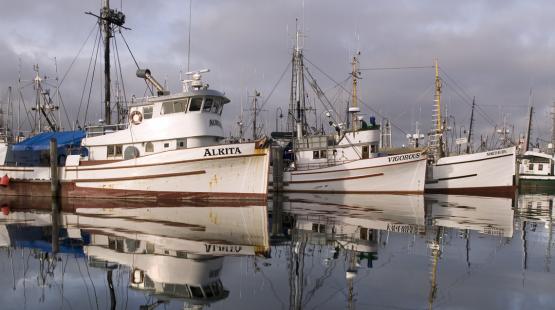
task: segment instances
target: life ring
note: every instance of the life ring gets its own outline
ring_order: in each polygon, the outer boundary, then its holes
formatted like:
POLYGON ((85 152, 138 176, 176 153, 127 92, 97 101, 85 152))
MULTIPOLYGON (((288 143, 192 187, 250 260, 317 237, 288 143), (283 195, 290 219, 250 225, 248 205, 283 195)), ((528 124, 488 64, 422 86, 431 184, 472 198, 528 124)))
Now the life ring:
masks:
POLYGON ((129 118, 131 123, 135 125, 137 125, 141 123, 143 119, 143 116, 141 112, 137 110, 131 112, 129 118))

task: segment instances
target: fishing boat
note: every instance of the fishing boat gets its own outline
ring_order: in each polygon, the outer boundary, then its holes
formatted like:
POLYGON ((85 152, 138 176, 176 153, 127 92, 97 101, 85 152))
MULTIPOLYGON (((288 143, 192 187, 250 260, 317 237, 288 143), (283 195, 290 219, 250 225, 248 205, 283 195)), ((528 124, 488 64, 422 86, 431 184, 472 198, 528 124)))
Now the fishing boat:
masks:
POLYGON ((540 149, 538 145, 531 147, 531 136, 533 120, 533 114, 534 108, 530 102, 528 126, 525 139, 521 141, 522 145, 520 146, 524 152, 517 156, 519 173, 519 191, 522 193, 547 193, 551 194, 555 192, 555 180, 553 147, 555 140, 555 120, 553 112, 555 109, 555 102, 552 108, 552 123, 553 121, 551 143, 547 144, 547 149, 540 149))
POLYGON ((436 193, 489 196, 500 196, 509 197, 514 196, 517 182, 516 173, 516 147, 511 147, 482 152, 450 156, 444 156, 443 129, 441 114, 441 107, 440 103, 442 83, 439 76, 438 64, 436 60, 435 65, 435 86, 434 131, 429 135, 428 146, 428 152, 430 159, 426 177, 425 188, 426 193, 436 193))
MULTIPOLYGON (((105 118, 101 124, 87 127, 84 131, 58 132, 54 127, 52 131, 41 133, 10 147, 0 161, 0 171, 3 175, 0 195, 51 195, 51 181, 57 175, 61 186, 59 194, 63 197, 80 197, 154 199, 248 199, 265 200, 267 192, 268 150, 263 140, 254 142, 226 144, 222 142, 225 138, 221 116, 225 105, 231 102, 223 93, 209 88, 201 76, 210 70, 199 70, 186 73, 182 91, 172 94, 157 81, 148 69, 139 69, 136 73, 157 91, 155 95, 140 99, 134 98, 128 105, 128 112, 121 123, 111 124, 112 108, 109 82, 105 86, 105 118), (57 139, 57 167, 51 171, 49 153, 51 139, 57 139)), ((107 0, 98 19, 105 33, 105 51, 109 52, 110 40, 115 30, 123 26, 122 13, 109 8, 107 0)), ((109 53, 105 58, 105 81, 110 81, 109 53)))
MULTIPOLYGON (((45 262, 72 260, 81 261, 97 272, 101 269, 105 269, 111 299, 101 298, 115 307, 119 294, 115 294, 111 270, 117 270, 129 276, 128 286, 137 293, 168 303, 174 303, 184 308, 199 308, 213 304, 228 297, 231 291, 222 284, 221 274, 224 270, 226 257, 243 257, 268 256, 269 250, 267 207, 263 204, 229 204, 225 202, 163 203, 152 213, 152 205, 147 202, 140 202, 129 205, 127 201, 93 200, 65 200, 61 206, 62 212, 55 215, 44 208, 49 206, 23 199, 10 205, 10 211, 1 213, 0 236, 0 248, 34 249, 35 257, 48 257, 45 262), (58 240, 54 237, 57 232, 58 240)), ((20 280, 27 281, 27 277, 20 280)))
MULTIPOLYGON (((308 109, 305 105, 305 68, 303 62, 303 52, 299 45, 299 33, 297 33, 297 43, 293 55, 292 89, 288 115, 288 132, 282 134, 280 138, 287 137, 284 157, 286 162, 283 168, 274 168, 270 179, 274 189, 278 188, 286 192, 364 193, 423 193, 424 187, 426 157, 422 151, 392 155, 381 153, 379 148, 381 134, 380 125, 376 123, 375 117, 369 117, 368 122, 360 114, 357 93, 357 81, 360 77, 357 54, 352 59, 352 80, 353 86, 349 111, 350 126, 346 126, 337 120, 341 118, 330 102, 321 101, 327 109, 326 114, 329 124, 333 129, 334 134, 326 134, 324 130, 314 132, 308 124, 306 115, 308 109)), ((309 83, 319 98, 326 98, 323 92, 309 72, 309 83)), ((279 160, 274 160, 274 167, 279 160)))
POLYGON ((530 150, 519 156, 519 190, 526 192, 537 191, 539 192, 552 193, 555 189, 554 159, 552 155, 535 150, 530 150))

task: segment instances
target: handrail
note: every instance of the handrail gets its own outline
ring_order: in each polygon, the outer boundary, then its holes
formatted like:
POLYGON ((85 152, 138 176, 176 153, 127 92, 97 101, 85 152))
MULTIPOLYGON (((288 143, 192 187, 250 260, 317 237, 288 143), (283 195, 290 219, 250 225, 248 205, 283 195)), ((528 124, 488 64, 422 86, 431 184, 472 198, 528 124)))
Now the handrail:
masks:
POLYGON ((121 124, 99 125, 94 125, 85 127, 86 135, 86 137, 91 137, 103 135, 121 130, 127 129, 128 124, 127 123, 123 123, 121 124))

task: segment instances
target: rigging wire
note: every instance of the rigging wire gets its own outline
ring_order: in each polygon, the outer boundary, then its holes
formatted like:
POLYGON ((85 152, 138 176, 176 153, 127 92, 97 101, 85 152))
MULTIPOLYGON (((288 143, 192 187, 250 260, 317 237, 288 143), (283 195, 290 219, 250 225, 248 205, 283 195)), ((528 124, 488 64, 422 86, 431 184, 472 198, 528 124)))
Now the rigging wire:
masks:
MULTIPOLYGON (((90 105, 90 101, 93 87, 95 73, 96 71, 96 66, 98 55, 100 51, 100 39, 98 42, 98 46, 95 57, 94 62, 93 70, 92 73, 91 80, 88 97, 85 113, 84 117, 83 124, 85 124, 87 119, 88 111, 90 105)), ((101 38, 101 34, 100 32, 100 36, 101 38)), ((102 83, 102 81, 99 82, 102 83)), ((102 87, 99 88, 102 89, 102 87)))
POLYGON ((369 71, 388 70, 392 70, 411 69, 431 69, 435 67, 433 66, 404 66, 399 67, 375 67, 359 69, 357 70, 362 71, 369 71))
POLYGON ((22 103, 23 105, 26 116, 26 118, 29 124, 29 127, 34 129, 34 127, 31 123, 31 119, 29 115, 29 111, 26 106, 25 101, 23 97, 22 91, 22 88, 19 89, 19 94, 20 98, 19 103, 22 103))
POLYGON ((117 62, 119 69, 120 78, 123 95, 124 102, 123 102, 125 105, 125 109, 127 109, 127 99, 124 81, 122 73, 121 62, 120 60, 118 46, 116 41, 116 37, 114 35, 114 43, 115 49, 117 56, 118 62, 117 62))
MULTIPOLYGON (((119 32, 134 62, 138 70, 140 67, 126 40, 120 28, 118 32, 119 32)), ((151 88, 146 80, 146 78, 144 81, 147 87, 151 94, 152 95, 154 95, 153 89, 151 88)), ((146 95, 146 92, 145 93, 146 95)))
MULTIPOLYGON (((468 94, 463 87, 462 87, 457 83, 455 79, 451 78, 444 69, 440 67, 440 70, 445 77, 457 88, 462 92, 462 94, 458 92, 455 88, 451 88, 457 96, 458 96, 462 99, 464 103, 471 106, 473 99, 473 97, 468 94)), ((495 122, 492 118, 487 115, 486 111, 481 108, 481 105, 477 104, 475 105, 477 108, 478 112, 490 125, 495 126, 495 122)))
MULTIPOLYGON (((57 94, 58 92, 58 96, 57 96, 65 116, 68 123, 69 124, 71 124, 68 113, 64 103, 63 104, 62 96, 61 96, 59 88, 58 87, 57 94)), ((56 88, 57 86, 48 82, 44 81, 43 83, 47 85, 48 86, 56 88)), ((61 129, 61 120, 59 120, 60 124, 59 125, 61 129)))
POLYGON ((73 59, 68 68, 64 74, 58 85, 58 87, 60 87, 71 70, 78 57, 79 57, 83 49, 93 33, 96 30, 97 22, 95 22, 94 25, 89 33, 89 34, 81 46, 77 54, 73 59))
POLYGON ((279 84, 280 84, 283 78, 290 67, 291 66, 291 62, 288 62, 287 65, 284 70, 281 74, 278 80, 274 85, 268 96, 266 98, 262 103, 259 108, 261 110, 262 110, 271 97, 274 92, 279 84))
MULTIPOLYGON (((330 76, 317 66, 308 59, 305 57, 304 59, 310 64, 323 74, 329 79, 337 85, 341 87, 345 92, 351 95, 352 95, 351 91, 347 90, 346 88, 341 85, 330 76)), ((382 118, 388 118, 383 115, 375 110, 363 101, 357 96, 357 100, 367 108, 378 116, 382 118)), ((408 133, 390 121, 390 125, 395 128, 402 132, 402 133, 406 135, 408 133)))
MULTIPOLYGON (((308 69, 309 68, 305 67, 305 70, 311 80, 309 84, 313 89, 316 93, 318 99, 324 104, 326 104, 321 100, 321 96, 322 97, 327 101, 330 108, 335 114, 339 116, 339 115, 329 100, 316 82, 316 80, 312 75, 308 69)), ((360 158, 363 158, 357 149, 350 140, 346 134, 343 135, 343 136, 351 146, 356 155, 360 158)), ((329 115, 333 122, 334 122, 339 126, 338 122, 334 119, 332 115, 329 115)))
MULTIPOLYGON (((85 81, 83 87, 80 102, 78 108, 76 122, 78 127, 80 127, 79 118, 80 113, 84 98, 88 79, 90 74, 91 69, 91 65, 93 65, 93 56, 96 54, 94 53, 99 54, 94 50, 98 48, 99 42, 99 37, 101 37, 101 32, 98 32, 97 36, 95 38, 94 44, 92 49, 88 67, 87 72, 85 77, 85 81)), ((87 119, 84 119, 83 124, 85 124, 86 120, 87 119)), ((96 62, 94 65, 96 66, 96 62)))

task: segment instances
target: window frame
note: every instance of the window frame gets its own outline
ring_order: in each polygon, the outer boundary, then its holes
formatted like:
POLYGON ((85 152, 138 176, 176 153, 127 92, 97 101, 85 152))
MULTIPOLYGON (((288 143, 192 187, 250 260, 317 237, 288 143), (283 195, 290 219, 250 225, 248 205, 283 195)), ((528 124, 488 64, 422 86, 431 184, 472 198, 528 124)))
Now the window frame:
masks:
POLYGON ((203 105, 204 101, 204 97, 194 97, 190 98, 187 112, 201 112, 202 110, 203 105), (197 110, 195 105, 198 100, 200 100, 200 104, 197 110), (194 106, 195 110, 192 109, 194 106))
POLYGON ((142 109, 143 118, 146 119, 151 119, 153 116, 153 110, 154 110, 152 105, 148 106, 144 106, 142 109), (149 111, 147 113, 147 110, 151 110, 149 111))

